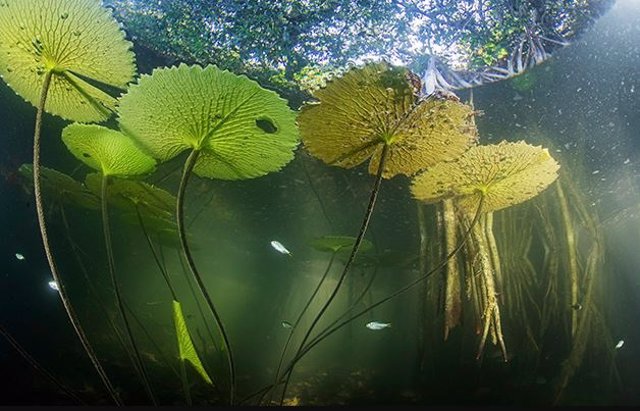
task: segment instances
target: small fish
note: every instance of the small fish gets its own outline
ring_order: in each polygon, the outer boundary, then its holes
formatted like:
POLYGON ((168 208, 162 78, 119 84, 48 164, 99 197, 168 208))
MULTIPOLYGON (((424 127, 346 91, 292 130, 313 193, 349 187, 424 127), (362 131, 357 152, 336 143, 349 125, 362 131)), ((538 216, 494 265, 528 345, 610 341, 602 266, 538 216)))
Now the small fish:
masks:
POLYGON ((290 329, 293 327, 292 324, 287 321, 282 321, 281 325, 282 325, 283 328, 290 329))
POLYGON ((15 254, 16 259, 21 260, 19 261, 25 260, 25 258, 22 254, 18 253, 15 254))
POLYGON ((270 244, 275 250, 283 254, 286 254, 290 256, 292 255, 290 251, 283 246, 280 242, 273 240, 270 244))
POLYGON ((615 349, 620 349, 624 344, 624 340, 619 340, 615 347, 615 349))
POLYGON ((54 290, 57 291, 59 291, 59 287, 57 282, 53 280, 52 280, 48 282, 49 287, 54 290))
POLYGON ((581 310, 583 308, 581 304, 577 303, 571 305, 571 308, 577 311, 581 310))
POLYGON ((371 330, 380 330, 391 327, 391 323, 385 323, 374 321, 373 321, 366 324, 366 327, 371 330))

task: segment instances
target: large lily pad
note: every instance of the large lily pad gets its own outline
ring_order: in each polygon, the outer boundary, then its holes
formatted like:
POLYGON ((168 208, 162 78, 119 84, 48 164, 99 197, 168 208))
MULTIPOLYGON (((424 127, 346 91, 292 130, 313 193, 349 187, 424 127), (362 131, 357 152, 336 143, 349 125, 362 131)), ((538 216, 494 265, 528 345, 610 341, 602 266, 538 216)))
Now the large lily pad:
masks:
POLYGON ((73 155, 82 162, 106 176, 126 177, 150 173, 155 169, 155 161, 139 149, 131 139, 118 131, 97 125, 91 125, 75 123, 64 128, 62 134, 62 140, 73 155))
MULTIPOLYGON (((97 210, 100 208, 100 199, 92 192, 81 183, 69 176, 56 170, 44 167, 41 170, 42 187, 44 195, 62 203, 69 204, 79 207, 97 210)), ((20 174, 30 186, 33 186, 33 166, 30 164, 23 164, 19 169, 20 174)))
MULTIPOLYGON (((144 182, 135 180, 113 178, 111 180, 107 189, 107 198, 110 204, 118 208, 120 208, 132 213, 136 213, 136 207, 145 217, 153 217, 164 220, 173 218, 176 200, 174 196, 162 189, 144 182)), ((101 192, 102 176, 96 172, 86 175, 85 184, 89 190, 99 195, 101 192)))
POLYGON ((443 199, 456 197, 458 206, 470 213, 476 212, 480 198, 484 195, 483 212, 496 211, 525 201, 536 196, 557 179, 559 165, 550 155, 547 149, 530 145, 524 142, 509 142, 503 141, 496 145, 475 146, 454 162, 438 164, 414 178, 411 188, 412 194, 416 199, 426 202, 436 202, 443 199))
POLYGON ((132 80, 136 70, 131 45, 108 9, 102 7, 100 0, 0 0, 0 75, 14 91, 33 105, 37 107, 46 72, 53 73, 45 108, 47 112, 76 121, 102 121, 109 117, 115 108, 116 99, 95 86, 99 83, 122 89, 132 80))
POLYGON ((118 112, 121 129, 127 133, 155 158, 162 162, 169 160, 185 150, 196 150, 200 153, 193 172, 202 177, 233 180, 257 177, 280 169, 293 158, 293 151, 299 142, 294 114, 276 93, 262 88, 254 81, 210 65, 205 68, 182 64, 177 67, 155 69, 151 75, 143 75, 139 80, 120 101, 118 112))
POLYGON ((371 158, 368 171, 375 175, 384 145, 389 147, 387 159, 384 166, 383 177, 390 178, 398 174, 411 175, 439 162, 452 160, 460 155, 476 142, 477 134, 473 118, 473 109, 454 98, 441 98, 434 96, 422 101, 417 100, 409 71, 403 68, 393 67, 385 63, 374 63, 349 71, 343 76, 329 82, 325 88, 317 90, 313 95, 318 101, 304 106, 299 117, 301 136, 306 149, 314 156, 329 164, 351 169, 371 158))

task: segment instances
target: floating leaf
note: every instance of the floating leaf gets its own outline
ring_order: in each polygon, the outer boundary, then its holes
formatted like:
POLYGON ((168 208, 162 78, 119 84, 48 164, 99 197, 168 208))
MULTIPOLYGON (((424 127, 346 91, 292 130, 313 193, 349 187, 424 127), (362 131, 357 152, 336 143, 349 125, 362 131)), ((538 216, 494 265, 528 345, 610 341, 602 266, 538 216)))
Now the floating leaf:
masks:
POLYGON ((155 69, 151 75, 143 75, 139 80, 120 101, 118 112, 121 129, 130 135, 155 158, 163 162, 169 160, 185 150, 198 150, 200 154, 194 168, 194 173, 203 177, 233 180, 257 177, 280 169, 293 158, 293 151, 299 142, 294 114, 276 93, 262 88, 254 81, 210 65, 205 68, 182 64, 178 67, 155 69))
POLYGON ((200 359, 194 346, 186 324, 182 310, 181 305, 178 301, 173 300, 173 314, 178 344, 180 360, 189 362, 208 384, 213 384, 200 359))
MULTIPOLYGON (((84 208, 96 210, 100 209, 100 199, 81 183, 69 176, 53 169, 41 167, 42 179, 42 186, 44 194, 61 202, 84 208)), ((24 164, 19 168, 19 172, 31 187, 33 184, 33 166, 30 164, 24 164)))
MULTIPOLYGON (((310 243, 311 246, 317 250, 325 252, 330 252, 334 253, 339 251, 346 250, 350 251, 355 243, 356 238, 348 236, 334 236, 328 235, 313 239, 310 243)), ((373 249, 373 245, 369 240, 363 239, 359 249, 360 252, 365 252, 373 249)))
MULTIPOLYGON (((176 201, 175 197, 166 191, 150 184, 140 181, 116 178, 110 180, 108 188, 108 201, 116 207, 127 210, 132 213, 136 213, 136 207, 146 217, 154 217, 160 219, 168 219, 172 218, 176 201)), ((99 195, 101 193, 102 175, 95 173, 86 175, 85 184, 89 190, 99 195)))
POLYGON ((124 90, 135 74, 134 56, 131 50, 131 43, 125 40, 125 36, 107 8, 102 7, 100 0, 0 0, 0 75, 16 93, 35 106, 38 104, 46 72, 53 73, 45 108, 47 112, 72 120, 87 122, 104 120, 110 116, 115 107, 116 99, 97 87, 98 83, 124 90))
POLYGON ((390 146, 384 167, 383 176, 388 179, 398 174, 411 175, 436 163, 455 159, 476 142, 477 135, 473 119, 473 108, 454 99, 431 97, 423 101, 416 101, 409 70, 403 68, 393 67, 385 63, 375 63, 349 71, 343 76, 328 83, 326 87, 315 92, 314 96, 319 102, 308 104, 303 107, 298 119, 303 143, 311 154, 328 164, 348 168, 352 168, 370 159, 369 172, 375 175, 384 145, 390 146))
POLYGON ((484 194, 483 212, 494 211, 520 203, 536 196, 551 184, 558 176, 559 164, 549 155, 548 150, 538 146, 533 146, 522 141, 513 143, 504 141, 498 144, 473 147, 454 162, 438 164, 414 178, 411 188, 413 196, 420 201, 435 202, 448 198, 456 197, 458 205, 470 213, 474 213, 480 199, 484 194))
POLYGON ((131 139, 118 131, 97 125, 91 125, 75 123, 64 128, 62 134, 62 140, 73 155, 82 162, 106 176, 126 177, 149 173, 155 169, 155 161, 136 146, 131 139))

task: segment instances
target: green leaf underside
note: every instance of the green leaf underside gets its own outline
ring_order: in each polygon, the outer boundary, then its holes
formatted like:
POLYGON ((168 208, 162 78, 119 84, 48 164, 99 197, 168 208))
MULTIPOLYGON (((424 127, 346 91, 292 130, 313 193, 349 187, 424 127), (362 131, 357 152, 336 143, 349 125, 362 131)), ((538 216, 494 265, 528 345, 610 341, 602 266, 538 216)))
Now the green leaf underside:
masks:
POLYGON ((155 168, 155 160, 140 150, 131 139, 118 131, 97 125, 91 125, 75 123, 63 128, 62 139, 69 150, 76 158, 95 170, 100 171, 103 175, 121 177, 125 177, 151 173, 155 168))
MULTIPOLYGON (((327 235, 311 240, 310 245, 317 250, 327 252, 337 252, 346 250, 350 251, 355 243, 356 238, 348 236, 337 236, 327 235)), ((358 251, 362 252, 366 252, 373 249, 373 245, 369 240, 363 239, 358 251)))
MULTIPOLYGON (((162 189, 144 182, 140 181, 125 179, 111 178, 107 191, 109 203, 116 207, 131 213, 136 213, 136 207, 145 217, 154 217, 158 219, 173 219, 176 200, 174 196, 162 189)), ((87 188, 99 196, 101 192, 102 176, 97 173, 90 173, 85 178, 85 184, 87 188)))
POLYGON ((417 104, 413 89, 408 79, 408 70, 391 66, 385 63, 373 63, 360 68, 353 69, 341 77, 330 81, 325 88, 317 90, 314 95, 320 102, 304 105, 298 119, 303 143, 310 153, 328 164, 348 168, 352 168, 370 159, 369 172, 375 175, 384 145, 388 145, 389 149, 383 176, 389 178, 399 174, 411 175, 441 161, 449 161, 460 155, 476 142, 477 136, 471 107, 454 100, 430 98, 417 104))
MULTIPOLYGON (((41 172, 42 186, 44 195, 50 198, 54 198, 58 201, 79 207, 95 210, 100 209, 100 199, 81 183, 69 176, 56 170, 44 167, 41 167, 41 172)), ((24 164, 19 168, 19 172, 31 187, 33 184, 33 166, 30 164, 24 164)))
POLYGON ((214 384, 205 369, 196 351, 189 333, 182 311, 181 305, 178 301, 174 300, 172 301, 173 311, 173 315, 177 338, 179 351, 179 356, 180 360, 189 362, 208 384, 214 384))
POLYGON ((155 158, 163 162, 169 160, 185 150, 199 150, 200 154, 194 168, 194 173, 203 177, 233 180, 257 177, 280 169, 293 158, 293 152, 299 142, 294 113, 276 93, 262 88, 254 81, 210 65, 205 68, 182 64, 177 67, 157 69, 150 75, 144 75, 120 101, 118 112, 121 129, 130 135, 155 158))
POLYGON ((449 198, 455 198, 457 205, 468 213, 474 213, 481 198, 484 194, 483 212, 494 211, 518 204, 536 196, 557 179, 559 165, 549 154, 547 150, 539 146, 532 146, 523 141, 515 142, 502 141, 498 144, 475 146, 454 162, 438 164, 414 178, 411 188, 412 194, 416 199, 426 202, 435 202, 449 198))
POLYGON ((99 0, 0 0, 0 75, 15 92, 33 105, 37 106, 46 71, 53 71, 53 75, 45 108, 47 112, 71 120, 87 122, 106 120, 115 109, 116 99, 71 73, 73 72, 123 90, 133 78, 136 71, 131 43, 125 40, 124 35, 108 9, 102 7, 99 0))

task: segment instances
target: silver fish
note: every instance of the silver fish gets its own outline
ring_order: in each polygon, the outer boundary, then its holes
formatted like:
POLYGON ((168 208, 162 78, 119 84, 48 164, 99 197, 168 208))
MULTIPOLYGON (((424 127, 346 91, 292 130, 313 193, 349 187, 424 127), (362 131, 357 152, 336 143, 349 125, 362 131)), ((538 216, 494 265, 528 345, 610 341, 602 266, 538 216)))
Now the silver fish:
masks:
POLYGON ((287 254, 287 255, 291 256, 291 252, 286 248, 279 242, 275 240, 272 240, 270 244, 275 250, 283 254, 287 254))
POLYGON ((15 256, 18 260, 23 261, 21 260, 25 260, 25 258, 22 254, 18 253, 16 253, 15 256))
POLYGON ((391 323, 384 323, 376 321, 373 321, 366 324, 366 327, 371 330, 380 330, 391 327, 391 323))
POLYGON ((56 291, 59 291, 59 287, 57 282, 53 280, 51 281, 49 281, 48 284, 50 288, 56 291))
POLYGON ((619 340, 615 347, 617 349, 621 349, 624 344, 624 340, 619 340))
POLYGON ((282 325, 283 328, 290 329, 292 328, 292 324, 287 321, 282 321, 281 325, 282 325))

